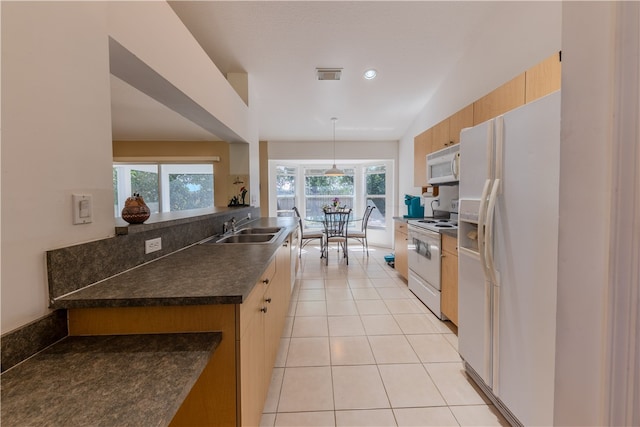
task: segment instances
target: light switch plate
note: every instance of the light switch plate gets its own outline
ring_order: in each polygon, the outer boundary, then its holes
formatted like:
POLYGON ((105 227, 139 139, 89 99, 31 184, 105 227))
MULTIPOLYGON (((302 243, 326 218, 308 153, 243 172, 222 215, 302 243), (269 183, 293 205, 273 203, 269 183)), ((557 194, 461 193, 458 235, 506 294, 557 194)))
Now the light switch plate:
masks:
POLYGON ((72 194, 73 206, 73 224, 86 224, 92 222, 92 195, 88 194, 72 194))

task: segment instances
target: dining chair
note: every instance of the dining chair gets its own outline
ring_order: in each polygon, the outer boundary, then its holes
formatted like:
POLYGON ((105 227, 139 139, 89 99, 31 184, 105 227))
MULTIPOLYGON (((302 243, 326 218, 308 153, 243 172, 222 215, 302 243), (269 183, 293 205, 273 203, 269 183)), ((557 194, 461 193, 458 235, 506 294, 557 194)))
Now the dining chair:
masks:
POLYGON ((367 256, 369 256, 367 234, 368 222, 370 218, 372 211, 377 208, 374 206, 367 206, 364 213, 362 221, 360 230, 354 230, 349 232, 348 238, 356 240, 360 242, 366 251, 367 256))
POLYGON ((321 254, 324 254, 324 233, 321 231, 305 231, 305 229, 298 209, 294 205, 293 210, 299 222, 300 232, 299 257, 301 257, 303 247, 312 241, 316 240, 320 241, 321 250, 321 254))
POLYGON ((324 225, 325 245, 324 243, 325 259, 326 266, 328 263, 328 253, 329 245, 332 241, 337 243, 338 253, 341 247, 343 251, 343 256, 346 260, 346 264, 348 265, 348 225, 351 209, 348 209, 343 211, 325 212, 324 225))

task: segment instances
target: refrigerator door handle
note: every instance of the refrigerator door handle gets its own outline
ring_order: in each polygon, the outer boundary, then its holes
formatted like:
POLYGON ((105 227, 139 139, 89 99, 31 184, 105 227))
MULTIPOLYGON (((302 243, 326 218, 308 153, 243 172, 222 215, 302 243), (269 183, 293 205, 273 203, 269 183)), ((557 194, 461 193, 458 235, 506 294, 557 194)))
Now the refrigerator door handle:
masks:
POLYGON ((496 143, 495 152, 495 171, 494 178, 497 180, 501 180, 503 176, 503 169, 504 139, 504 116, 500 116, 495 119, 495 139, 496 143))
POLYGON ((481 198, 478 217, 478 250, 480 257, 480 261, 486 281, 489 279, 489 274, 486 262, 485 251, 485 228, 487 200, 491 187, 491 179, 486 179, 481 198))
POLYGON ((484 236, 485 256, 487 263, 487 267, 491 281, 494 285, 499 286, 494 260, 494 220, 495 206, 497 201, 500 184, 500 179, 495 179, 489 200, 487 211, 487 216, 486 220, 487 226, 486 235, 484 236))

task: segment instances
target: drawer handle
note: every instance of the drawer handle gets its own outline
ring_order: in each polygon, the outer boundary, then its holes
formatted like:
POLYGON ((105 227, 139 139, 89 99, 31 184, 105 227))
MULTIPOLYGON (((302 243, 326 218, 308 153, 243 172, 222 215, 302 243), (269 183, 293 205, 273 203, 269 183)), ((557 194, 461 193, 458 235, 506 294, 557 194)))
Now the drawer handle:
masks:
POLYGON ((270 303, 271 303, 272 299, 273 298, 267 298, 266 297, 265 302, 270 303))
POLYGON ((267 313, 268 310, 266 306, 264 307, 263 307, 259 310, 263 313, 267 313))
POLYGON ((267 278, 266 280, 265 278, 262 282, 265 284, 269 284, 270 282, 271 281, 267 278))

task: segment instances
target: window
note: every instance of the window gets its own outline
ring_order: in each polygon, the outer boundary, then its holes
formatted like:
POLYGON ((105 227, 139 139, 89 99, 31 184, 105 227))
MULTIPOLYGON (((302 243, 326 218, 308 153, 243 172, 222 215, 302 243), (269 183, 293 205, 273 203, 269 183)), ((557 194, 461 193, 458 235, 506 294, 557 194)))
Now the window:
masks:
POLYGON ((354 181, 355 169, 343 168, 344 176, 328 176, 324 175, 325 169, 305 169, 305 212, 300 214, 307 217, 320 217, 323 213, 323 207, 331 205, 333 200, 337 198, 339 201, 339 206, 354 209, 355 205, 355 186, 354 181))
POLYGON ((116 218, 120 215, 127 197, 134 193, 139 193, 144 199, 152 213, 164 212, 213 207, 213 164, 114 164, 113 169, 114 201, 114 211, 116 218))
POLYGON ((297 167, 277 166, 276 171, 276 190, 277 216, 293 216, 292 209, 296 204, 296 181, 297 167))
MULTIPOLYGON (((384 246, 390 246, 393 240, 393 217, 394 206, 392 202, 393 192, 393 161, 387 160, 358 161, 351 163, 342 163, 337 166, 346 173, 342 176, 328 176, 324 174, 329 166, 307 160, 296 161, 290 160, 269 160, 269 207, 271 216, 293 216, 292 207, 297 206, 303 219, 303 226, 307 229, 319 230, 322 228, 323 206, 332 204, 333 198, 339 198, 339 206, 345 206, 353 210, 353 219, 362 220, 367 205, 374 206, 369 222, 370 242, 384 246)), ((360 227, 360 221, 353 221, 353 227, 360 227)))
POLYGON ((373 166, 364 167, 365 181, 365 197, 367 206, 371 205, 377 207, 372 213, 369 222, 369 227, 374 228, 384 228, 386 219, 386 165, 375 165, 373 166))

